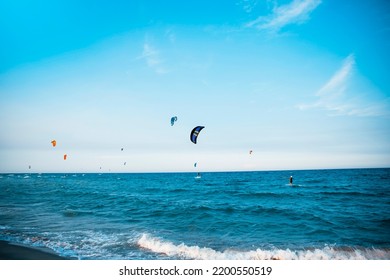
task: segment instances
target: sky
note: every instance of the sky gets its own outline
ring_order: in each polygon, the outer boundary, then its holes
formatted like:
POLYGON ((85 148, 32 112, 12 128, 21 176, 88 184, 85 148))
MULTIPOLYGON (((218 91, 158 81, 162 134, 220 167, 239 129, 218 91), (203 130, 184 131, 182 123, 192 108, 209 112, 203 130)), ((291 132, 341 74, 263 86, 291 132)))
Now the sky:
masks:
POLYGON ((0 172, 184 172, 284 170, 339 168, 363 168, 390 167, 390 2, 383 0, 313 0, 151 1, 48 1, 6 0, 0 2, 0 172), (206 126, 199 134, 197 145, 190 141, 190 131, 197 125, 206 126), (177 121, 171 127, 170 118, 177 115, 177 121), (56 139, 56 148, 50 143, 56 139))

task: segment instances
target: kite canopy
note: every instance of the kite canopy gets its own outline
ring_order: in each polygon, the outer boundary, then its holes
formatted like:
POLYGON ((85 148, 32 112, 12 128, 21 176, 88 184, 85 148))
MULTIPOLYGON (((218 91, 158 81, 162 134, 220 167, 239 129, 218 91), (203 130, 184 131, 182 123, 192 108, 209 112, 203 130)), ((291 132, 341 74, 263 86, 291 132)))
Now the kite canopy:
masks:
POLYGON ((56 145, 56 140, 52 140, 51 143, 54 148, 56 145))
POLYGON ((175 116, 171 118, 171 125, 172 127, 177 120, 177 116, 175 116))
POLYGON ((194 128, 191 132, 190 136, 190 140, 195 144, 197 143, 197 139, 200 132, 204 127, 205 126, 198 126, 194 128))
POLYGON ((65 155, 63 157, 65 161, 67 158, 67 154, 63 154, 65 155))

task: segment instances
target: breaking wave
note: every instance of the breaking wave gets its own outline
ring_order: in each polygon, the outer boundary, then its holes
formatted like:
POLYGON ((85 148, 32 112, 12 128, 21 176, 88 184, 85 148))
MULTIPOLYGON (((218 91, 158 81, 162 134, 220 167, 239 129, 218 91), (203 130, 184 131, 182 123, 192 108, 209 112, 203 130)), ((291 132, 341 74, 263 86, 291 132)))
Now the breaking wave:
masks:
POLYGON ((390 249, 359 249, 348 247, 339 248, 330 246, 326 246, 322 248, 304 249, 300 250, 280 249, 264 250, 259 248, 255 250, 245 251, 230 249, 222 251, 218 251, 211 248, 195 246, 188 246, 183 243, 176 245, 171 242, 162 240, 158 238, 150 236, 149 234, 143 234, 137 242, 139 247, 149 250, 155 253, 164 254, 170 257, 175 257, 187 259, 204 260, 359 260, 390 259, 390 249))

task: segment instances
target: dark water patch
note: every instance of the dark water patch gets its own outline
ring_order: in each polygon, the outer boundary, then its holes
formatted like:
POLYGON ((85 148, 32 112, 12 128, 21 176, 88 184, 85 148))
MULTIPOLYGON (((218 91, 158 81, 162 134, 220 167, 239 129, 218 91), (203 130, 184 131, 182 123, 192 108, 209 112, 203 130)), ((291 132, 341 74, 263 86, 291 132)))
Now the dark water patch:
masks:
POLYGON ((371 196, 376 197, 379 195, 375 193, 364 192, 348 191, 320 191, 322 192, 318 192, 318 194, 326 196, 342 196, 348 198, 349 198, 353 196, 367 197, 371 196))
POLYGON ((93 214, 93 211, 78 210, 72 209, 66 209, 62 212, 65 217, 78 217, 82 216, 89 215, 93 214))
POLYGON ((205 182, 204 186, 211 187, 220 186, 220 184, 218 183, 208 183, 210 182, 206 183, 205 182))
POLYGON ((387 218, 383 219, 379 219, 378 222, 379 226, 384 228, 388 233, 389 235, 389 239, 390 237, 390 218, 387 218))
POLYGON ((277 199, 282 198, 286 198, 294 196, 291 194, 284 193, 266 192, 250 192, 248 193, 236 193, 235 196, 238 196, 244 198, 275 198, 277 199))
POLYGON ((290 209, 285 209, 277 207, 267 207, 258 205, 253 207, 248 207, 241 210, 252 212, 250 213, 259 214, 265 214, 278 216, 277 215, 287 216, 291 216, 292 214, 292 210, 290 209))

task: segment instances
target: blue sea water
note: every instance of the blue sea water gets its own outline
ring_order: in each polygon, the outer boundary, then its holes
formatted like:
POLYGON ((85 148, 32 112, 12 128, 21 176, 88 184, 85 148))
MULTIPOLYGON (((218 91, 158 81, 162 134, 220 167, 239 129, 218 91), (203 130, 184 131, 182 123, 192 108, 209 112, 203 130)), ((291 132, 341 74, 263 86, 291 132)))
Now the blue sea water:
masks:
POLYGON ((390 259, 390 169, 350 169, 346 170, 327 170, 203 173, 201 179, 196 179, 194 173, 112 174, 0 174, 0 239, 39 247, 44 246, 52 249, 62 256, 79 259, 284 259, 390 259), (288 184, 291 174, 294 178, 294 185, 288 184))

